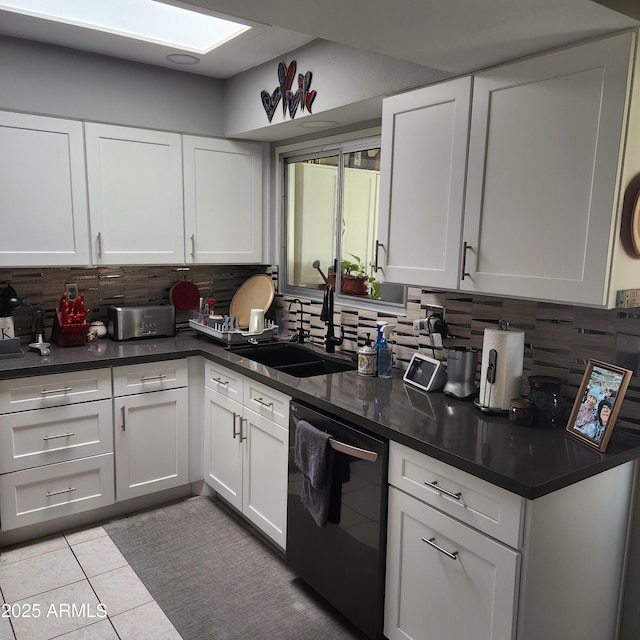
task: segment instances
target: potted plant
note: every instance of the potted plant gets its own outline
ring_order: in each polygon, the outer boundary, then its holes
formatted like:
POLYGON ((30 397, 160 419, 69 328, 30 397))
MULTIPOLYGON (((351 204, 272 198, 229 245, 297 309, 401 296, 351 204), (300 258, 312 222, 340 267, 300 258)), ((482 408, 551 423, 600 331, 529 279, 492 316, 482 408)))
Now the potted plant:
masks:
MULTIPOLYGON (((353 254, 349 254, 354 260, 342 260, 341 265, 341 292, 347 295, 362 296, 367 296, 375 299, 379 298, 379 293, 378 284, 374 277, 369 275, 367 271, 366 265, 362 263, 361 259, 353 254), (371 282, 371 291, 368 289, 371 282)), ((335 277, 334 275, 332 284, 335 286, 335 277)), ((332 279, 330 274, 330 280, 332 279)))

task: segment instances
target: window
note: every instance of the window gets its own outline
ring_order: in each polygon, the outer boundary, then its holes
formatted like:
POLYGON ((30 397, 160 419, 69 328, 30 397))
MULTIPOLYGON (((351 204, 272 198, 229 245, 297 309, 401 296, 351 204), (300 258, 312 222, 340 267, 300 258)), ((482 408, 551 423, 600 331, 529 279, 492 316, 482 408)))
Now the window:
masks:
POLYGON ((378 137, 284 156, 285 188, 284 210, 286 242, 283 279, 285 292, 310 296, 311 291, 322 291, 329 281, 339 296, 347 296, 352 305, 356 299, 364 306, 378 306, 382 303, 400 305, 404 303, 404 289, 402 285, 382 284, 377 281, 375 268, 379 194, 380 145, 378 137))

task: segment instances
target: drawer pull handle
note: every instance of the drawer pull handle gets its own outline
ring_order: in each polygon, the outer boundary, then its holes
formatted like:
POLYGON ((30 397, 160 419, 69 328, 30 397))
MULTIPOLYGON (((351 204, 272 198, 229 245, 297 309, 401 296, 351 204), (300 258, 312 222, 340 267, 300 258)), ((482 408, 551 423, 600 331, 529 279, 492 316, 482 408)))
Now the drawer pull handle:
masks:
POLYGON ((451 552, 441 547, 435 543, 435 538, 425 539, 427 538, 422 538, 422 541, 428 544, 451 559, 456 560, 458 556, 458 551, 451 552))
POLYGON ((241 423, 242 421, 240 414, 236 414, 234 411, 233 416, 233 436, 234 440, 237 436, 241 437, 242 425, 241 423), (237 417, 241 419, 240 424, 240 430, 236 432, 236 421, 237 417))
POLYGON ((425 481, 424 484, 440 493, 459 501, 461 498, 461 492, 454 493, 445 489, 438 485, 438 482, 436 481, 431 482, 425 481))
POLYGON ((121 429, 122 431, 126 431, 125 415, 126 415, 125 411, 125 407, 123 404, 121 407, 121 429))
POLYGON ((166 374, 158 374, 160 375, 150 376, 141 376, 140 379, 141 382, 146 383, 144 382, 155 381, 164 379, 167 377, 166 374))
POLYGON ((194 257, 195 257, 195 236, 193 233, 191 236, 191 256, 194 257))
POLYGON ((274 406, 274 402, 267 402, 261 397, 259 398, 254 398, 254 401, 258 403, 266 408, 273 410, 274 406))
POLYGON ((247 440, 247 436, 245 434, 243 437, 242 432, 242 427, 243 421, 246 425, 248 419, 240 417, 240 442, 242 442, 245 440, 247 440))
POLYGON ((46 390, 41 390, 41 395, 47 395, 64 393, 71 392, 73 389, 70 387, 66 387, 62 388, 46 390))
POLYGON ((101 258, 103 257, 102 242, 102 236, 101 232, 97 232, 97 247, 98 257, 101 258))
POLYGON ((229 385, 229 381, 227 380, 223 380, 219 378, 212 378, 212 380, 220 385, 227 386, 229 385))
POLYGON ((75 435, 75 433, 73 432, 66 432, 68 433, 48 436, 50 435, 45 435, 43 438, 44 441, 61 438, 70 437, 75 435))
POLYGON ((47 492, 46 497, 50 497, 66 493, 68 493, 76 491, 76 487, 69 487, 68 489, 56 491, 51 491, 47 492))

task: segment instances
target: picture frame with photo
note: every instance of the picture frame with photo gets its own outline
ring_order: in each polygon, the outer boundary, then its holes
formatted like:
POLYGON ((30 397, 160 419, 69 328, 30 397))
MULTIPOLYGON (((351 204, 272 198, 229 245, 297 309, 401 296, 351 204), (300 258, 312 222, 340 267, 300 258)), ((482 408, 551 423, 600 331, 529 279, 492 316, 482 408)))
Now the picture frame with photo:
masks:
POLYGON ((566 428, 569 433, 586 444, 602 452, 606 450, 623 400, 633 373, 631 370, 596 360, 590 359, 587 364, 579 390, 571 413, 566 428))

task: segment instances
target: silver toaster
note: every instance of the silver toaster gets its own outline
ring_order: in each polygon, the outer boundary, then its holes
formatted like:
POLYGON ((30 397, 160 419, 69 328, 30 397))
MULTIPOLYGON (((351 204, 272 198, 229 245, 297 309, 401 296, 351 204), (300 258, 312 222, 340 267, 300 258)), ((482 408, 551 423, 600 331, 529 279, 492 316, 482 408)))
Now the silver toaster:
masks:
POLYGON ((175 308, 171 305, 136 305, 134 306, 110 306, 108 310, 108 334, 114 341, 122 341, 143 338, 175 336, 175 308))

